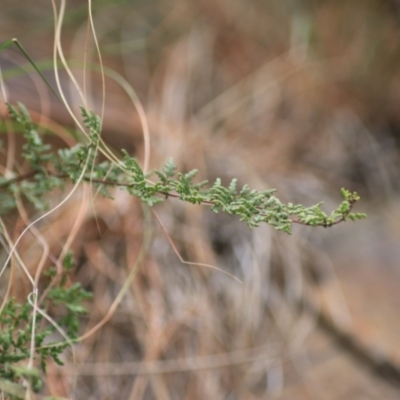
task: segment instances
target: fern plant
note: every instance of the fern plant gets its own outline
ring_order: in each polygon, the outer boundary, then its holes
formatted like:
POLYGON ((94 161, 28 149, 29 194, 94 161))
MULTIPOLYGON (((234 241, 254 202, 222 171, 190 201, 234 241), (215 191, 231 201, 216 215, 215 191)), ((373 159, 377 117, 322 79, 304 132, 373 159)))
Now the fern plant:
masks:
POLYGON ((176 172, 176 167, 171 159, 159 170, 145 174, 136 160, 123 150, 123 158, 119 164, 106 161, 97 163, 93 149, 99 146, 101 124, 98 115, 81 108, 84 122, 89 131, 89 140, 87 144, 78 144, 71 148, 61 149, 56 153, 52 152, 50 146, 43 143, 34 126, 24 105, 19 102, 18 107, 8 105, 11 117, 22 126, 26 143, 24 147, 23 157, 30 163, 31 171, 11 178, 0 177, 0 215, 7 213, 15 206, 14 196, 18 193, 40 210, 46 207, 46 194, 56 188, 62 188, 67 180, 76 184, 80 179, 98 186, 103 195, 111 196, 106 188, 115 187, 125 189, 132 195, 137 197, 147 205, 153 206, 170 198, 177 198, 188 203, 209 205, 215 214, 220 211, 237 216, 251 228, 267 223, 276 229, 291 234, 293 223, 314 226, 330 227, 348 219, 355 220, 366 218, 364 213, 352 213, 353 206, 360 199, 357 193, 342 189, 343 202, 328 215, 321 208, 322 203, 308 207, 298 204, 282 203, 276 195, 276 190, 257 191, 245 185, 238 191, 236 178, 227 187, 223 186, 219 178, 210 186, 206 180, 195 184, 194 179, 198 171, 194 170, 187 173, 176 172))
POLYGON ((28 382, 34 391, 39 391, 43 385, 38 369, 24 367, 19 364, 32 357, 31 350, 32 331, 34 334, 34 347, 35 351, 34 358, 40 360, 41 371, 46 372, 47 357, 51 357, 57 364, 63 365, 60 355, 78 336, 81 316, 88 312, 82 303, 92 297, 90 293, 83 289, 79 282, 68 287, 66 279, 74 266, 72 253, 68 253, 63 262, 63 272, 58 275, 54 266, 46 272, 48 291, 42 302, 47 310, 56 307, 64 309, 62 316, 57 319, 57 326, 63 329, 69 338, 69 342, 50 340, 56 329, 54 325, 48 324, 43 328, 43 315, 39 313, 34 316, 32 306, 29 301, 18 304, 14 298, 8 299, 3 305, 0 315, 0 379, 4 379, 9 382, 18 382, 21 378, 28 382), (49 286, 54 280, 58 281, 56 285, 49 286))

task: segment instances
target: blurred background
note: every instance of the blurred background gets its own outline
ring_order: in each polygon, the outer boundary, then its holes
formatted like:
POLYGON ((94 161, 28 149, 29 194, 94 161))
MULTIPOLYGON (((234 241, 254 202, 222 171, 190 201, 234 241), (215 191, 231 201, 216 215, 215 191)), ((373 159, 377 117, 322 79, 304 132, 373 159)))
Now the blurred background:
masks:
MULTIPOLYGON (((395 0, 336 1, 256 0, 130 0, 108 1, 96 0, 92 5, 94 24, 106 72, 106 96, 103 138, 115 150, 126 149, 142 162, 145 154, 141 119, 126 91, 132 90, 143 105, 150 131, 150 169, 159 168, 172 156, 180 172, 199 168, 199 180, 220 178, 227 185, 233 177, 258 189, 277 188, 280 199, 309 206, 323 200, 328 212, 340 202, 340 187, 359 192, 362 199, 355 211, 368 213, 368 220, 344 223, 329 229, 295 226, 291 237, 265 226, 251 231, 233 217, 213 214, 207 207, 188 205, 172 199, 154 209, 162 223, 125 192, 115 190, 114 199, 91 198, 85 187, 37 228, 56 259, 67 242, 78 262, 73 277, 94 294, 88 317, 82 321, 82 334, 106 318, 106 323, 76 347, 76 365, 67 350, 63 369, 50 363, 45 379, 47 390, 55 395, 79 399, 250 399, 400 399, 400 265, 400 204, 399 199, 400 131, 400 3, 395 0), (209 268, 181 263, 170 240, 184 260, 216 266, 242 279, 242 285, 226 275, 209 268), (132 270, 136 275, 116 311, 111 307, 132 270), (143 259, 139 257, 144 245, 147 251, 143 259)), ((15 47, 0 52, 0 64, 10 100, 25 102, 37 122, 42 122, 60 137, 48 136, 57 147, 63 145, 74 122, 15 47)), ((54 17, 50 1, 0 0, 0 42, 17 37, 53 84, 53 65, 54 17)), ((85 79, 90 108, 101 113, 101 78, 93 39, 87 40, 87 2, 69 0, 66 4, 62 35, 63 50, 81 87, 85 79), (86 77, 82 67, 86 57, 86 77)), ((43 251, 34 236, 26 234, 19 248, 33 274, 43 251)), ((66 73, 60 68, 61 81, 75 112, 81 103, 66 73)), ((9 220, 7 224, 15 238, 31 215, 9 220)))

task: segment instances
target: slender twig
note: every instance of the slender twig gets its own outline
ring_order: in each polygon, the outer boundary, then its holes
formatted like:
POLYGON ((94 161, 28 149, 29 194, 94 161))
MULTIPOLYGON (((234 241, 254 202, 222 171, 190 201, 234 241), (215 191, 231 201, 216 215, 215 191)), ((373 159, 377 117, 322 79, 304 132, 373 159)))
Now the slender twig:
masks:
POLYGON ((30 171, 30 172, 14 177, 0 183, 0 189, 4 187, 6 187, 14 183, 18 183, 29 179, 34 177, 37 172, 38 171, 30 171))
MULTIPOLYGON (((114 181, 106 179, 98 179, 90 177, 83 177, 82 180, 86 182, 94 183, 107 186, 116 187, 132 188, 136 185, 134 184, 114 181)), ((39 171, 31 171, 0 183, 0 190, 14 183, 16 183, 33 178, 39 171)), ((349 209, 336 221, 327 223, 327 220, 315 226, 319 226, 327 228, 331 227, 345 221, 348 216, 351 212, 356 201, 353 197, 349 201, 349 209)), ((46 170, 43 171, 46 175, 61 179, 67 179, 71 177, 68 174, 64 173, 56 173, 46 170)), ((181 198, 180 194, 175 192, 158 191, 157 193, 166 197, 178 198, 181 198)), ((295 219, 289 219, 291 223, 307 226, 312 226, 312 224, 295 219)), ((212 200, 202 200, 199 204, 211 206, 216 205, 212 200)), ((261 207, 256 207, 261 215, 265 216, 261 207)))

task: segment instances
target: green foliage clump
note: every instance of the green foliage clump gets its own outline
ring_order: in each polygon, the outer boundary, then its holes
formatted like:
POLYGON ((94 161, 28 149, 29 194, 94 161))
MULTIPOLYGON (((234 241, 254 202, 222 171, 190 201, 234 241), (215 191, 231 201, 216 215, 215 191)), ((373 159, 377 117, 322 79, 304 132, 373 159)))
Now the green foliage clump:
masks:
MULTIPOLYGON (((46 371, 46 361, 49 356, 59 365, 63 365, 60 356, 69 343, 64 341, 51 341, 56 329, 54 325, 46 324, 41 313, 36 313, 35 318, 33 308, 29 301, 22 303, 17 303, 14 298, 10 298, 4 304, 0 314, 0 378, 16 383, 22 378, 28 380, 33 390, 39 391, 42 386, 42 381, 38 370, 21 365, 21 362, 30 358, 31 341, 33 338, 35 351, 34 358, 40 360, 40 367, 42 371, 46 371), (35 333, 32 339, 32 332, 35 333)), ((53 266, 46 274, 50 282, 54 280, 59 281, 48 292, 43 302, 47 310, 57 307, 60 315, 56 322, 65 332, 72 343, 78 336, 80 317, 88 312, 82 304, 83 301, 91 298, 91 294, 82 288, 79 282, 68 287, 68 275, 73 265, 72 254, 68 254, 64 260, 62 273, 58 276, 53 266)))
POLYGON ((51 151, 51 145, 44 144, 33 123, 27 110, 23 104, 18 103, 18 109, 11 105, 8 105, 10 116, 14 120, 21 126, 25 141, 22 150, 22 157, 26 160, 30 167, 30 172, 19 176, 14 174, 10 177, 0 176, 0 189, 7 188, 8 190, 0 190, 0 215, 5 215, 13 209, 16 205, 14 196, 19 195, 27 200, 34 205, 36 209, 41 210, 45 209, 48 205, 44 195, 55 188, 63 186, 64 181, 49 173, 47 166, 55 161, 55 156, 51 151))

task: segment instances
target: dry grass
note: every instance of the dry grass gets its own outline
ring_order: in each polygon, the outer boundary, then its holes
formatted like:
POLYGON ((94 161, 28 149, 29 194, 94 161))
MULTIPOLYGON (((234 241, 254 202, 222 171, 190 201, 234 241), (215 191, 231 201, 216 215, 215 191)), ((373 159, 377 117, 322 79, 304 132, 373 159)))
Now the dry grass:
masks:
MULTIPOLYGON (((233 218, 212 214, 208 209, 171 200, 155 208, 164 230, 152 214, 124 192, 114 192, 115 200, 90 197, 91 186, 83 186, 61 207, 24 236, 17 249, 32 277, 53 264, 67 247, 73 249, 78 264, 73 279, 78 280, 94 294, 88 319, 82 322, 83 339, 76 347, 76 361, 66 351, 63 369, 50 364, 45 378, 48 391, 54 395, 83 399, 283 399, 396 398, 397 394, 389 385, 369 376, 317 328, 317 321, 300 305, 306 299, 328 314, 339 328, 355 328, 337 273, 329 253, 339 253, 341 226, 330 232, 298 226, 290 238, 264 227, 251 231, 233 218), (216 266, 241 279, 243 284, 211 268, 181 263, 169 239, 185 261, 216 266)), ((334 195, 342 185, 360 191, 372 206, 392 200, 397 188, 398 152, 397 145, 399 72, 397 68, 399 32, 398 21, 380 1, 348 5, 336 2, 294 7, 285 2, 192 0, 146 4, 105 4, 95 8, 94 21, 105 65, 126 77, 143 102, 151 138, 150 168, 158 168, 172 155, 179 170, 200 169, 200 179, 233 178, 257 188, 277 187, 283 200, 311 204, 325 198, 328 208, 338 200, 334 195)), ((147 155, 142 136, 143 122, 124 92, 129 86, 116 84, 108 73, 103 138, 114 148, 127 147, 143 161, 147 155)), ((15 80, 7 83, 12 98, 24 101, 34 109, 38 92, 42 103, 36 119, 42 118, 57 136, 63 134, 56 122, 69 122, 63 110, 53 105, 40 82, 35 94, 15 80)), ((63 47, 72 60, 96 60, 93 42, 85 43, 87 23, 82 17, 82 24, 66 21, 63 47)), ((101 109, 100 74, 88 69, 85 96, 98 113, 101 109)), ((20 204, 19 215, 6 221, 12 244, 34 215, 20 204)), ((10 274, 10 294, 24 298, 31 285, 15 263, 10 274)), ((18 144, 10 133, 6 142, 9 149, 17 148, 7 161, 18 159, 18 144)), ((25 47, 33 53, 51 55, 26 37, 25 47)), ((75 109, 81 104, 73 92, 68 96, 75 109)), ((362 237, 365 227, 349 233, 362 237)), ((66 75, 62 74, 63 86, 67 87, 66 75)), ((31 16, 32 27, 40 23, 31 16)), ((54 206, 63 198, 54 196, 54 206)), ((75 71, 82 80, 82 69, 75 71)))

